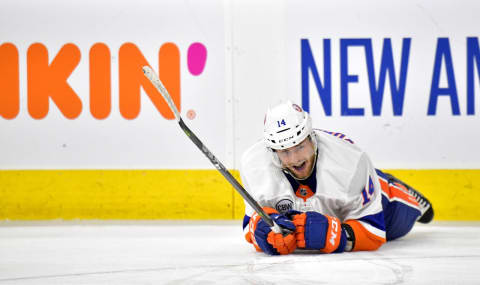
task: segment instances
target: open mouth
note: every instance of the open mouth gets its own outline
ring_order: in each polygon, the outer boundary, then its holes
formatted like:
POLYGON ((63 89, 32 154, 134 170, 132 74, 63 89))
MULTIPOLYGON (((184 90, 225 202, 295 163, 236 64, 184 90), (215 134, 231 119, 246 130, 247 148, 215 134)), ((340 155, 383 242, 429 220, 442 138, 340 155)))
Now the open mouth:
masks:
POLYGON ((303 161, 302 163, 296 166, 292 166, 292 167, 295 171, 300 172, 305 169, 306 165, 306 161, 303 161))

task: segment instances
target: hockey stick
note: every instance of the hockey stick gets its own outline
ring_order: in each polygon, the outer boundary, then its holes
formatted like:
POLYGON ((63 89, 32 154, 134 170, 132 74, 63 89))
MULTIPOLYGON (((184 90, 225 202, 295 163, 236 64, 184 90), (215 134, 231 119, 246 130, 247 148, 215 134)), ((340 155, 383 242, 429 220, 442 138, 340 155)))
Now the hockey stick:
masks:
POLYGON ((165 87, 164 87, 159 78, 149 66, 144 66, 142 69, 145 75, 157 89, 163 97, 174 114, 175 118, 184 132, 212 163, 216 168, 230 183, 235 189, 259 215, 275 232, 280 233, 285 232, 273 220, 269 215, 265 213, 258 203, 254 199, 232 175, 224 166, 207 148, 186 125, 180 115, 178 110, 165 87))

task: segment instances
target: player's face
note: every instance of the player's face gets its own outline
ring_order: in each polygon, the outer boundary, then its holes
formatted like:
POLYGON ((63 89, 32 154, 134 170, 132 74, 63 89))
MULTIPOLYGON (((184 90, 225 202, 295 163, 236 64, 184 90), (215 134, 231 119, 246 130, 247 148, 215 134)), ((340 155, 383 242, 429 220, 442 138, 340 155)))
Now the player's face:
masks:
POLYGON ((283 166, 289 170, 296 178, 301 179, 306 179, 310 175, 311 171, 314 166, 315 156, 315 152, 313 144, 309 136, 303 142, 293 147, 282 150, 276 150, 278 156, 283 166))

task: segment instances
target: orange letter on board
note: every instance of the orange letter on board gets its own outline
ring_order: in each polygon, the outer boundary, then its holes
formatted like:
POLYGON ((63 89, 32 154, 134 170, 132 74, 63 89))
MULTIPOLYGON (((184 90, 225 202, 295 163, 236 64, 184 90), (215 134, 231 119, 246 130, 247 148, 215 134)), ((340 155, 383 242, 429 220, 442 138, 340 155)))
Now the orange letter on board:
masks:
MULTIPOLYGON (((171 111, 161 95, 145 76, 143 75, 142 66, 149 64, 137 47, 131 43, 125 43, 120 47, 119 54, 119 92, 120 112, 123 117, 127 119, 133 119, 137 117, 140 111, 140 88, 142 87, 162 116, 167 119, 174 119, 174 115, 171 111)), ((172 43, 167 43, 162 46, 159 53, 159 76, 172 98, 176 106, 180 111, 180 54, 177 46, 172 43)))
POLYGON ((74 119, 82 112, 82 103, 80 99, 67 82, 68 78, 78 64, 80 60, 81 55, 78 47, 73 44, 67 44, 63 46, 49 65, 48 50, 44 45, 39 43, 34 43, 28 48, 27 55, 27 74, 28 82, 27 86, 28 94, 28 110, 31 116, 35 119, 42 119, 48 114, 49 108, 49 99, 51 98, 65 117, 69 119, 74 119))
POLYGON ((19 111, 19 66, 18 51, 15 45, 8 43, 0 45, 0 116, 6 119, 13 119, 18 115, 19 111))
POLYGON ((110 52, 108 46, 102 43, 95 43, 90 50, 89 58, 90 78, 90 110, 92 115, 97 119, 104 119, 109 116, 111 109, 111 67, 110 52))

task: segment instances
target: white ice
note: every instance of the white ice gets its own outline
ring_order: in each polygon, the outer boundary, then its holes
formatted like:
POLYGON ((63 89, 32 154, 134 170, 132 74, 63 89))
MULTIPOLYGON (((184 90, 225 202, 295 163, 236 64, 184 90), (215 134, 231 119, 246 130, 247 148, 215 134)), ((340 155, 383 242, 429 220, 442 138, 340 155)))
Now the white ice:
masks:
POLYGON ((34 223, 0 222, 0 284, 304 284, 480 284, 480 222, 466 223, 435 222, 428 225, 417 224, 411 233, 399 240, 388 243, 375 252, 358 252, 326 255, 310 252, 299 252, 286 256, 269 256, 255 251, 243 238, 240 222, 62 222, 34 223))

